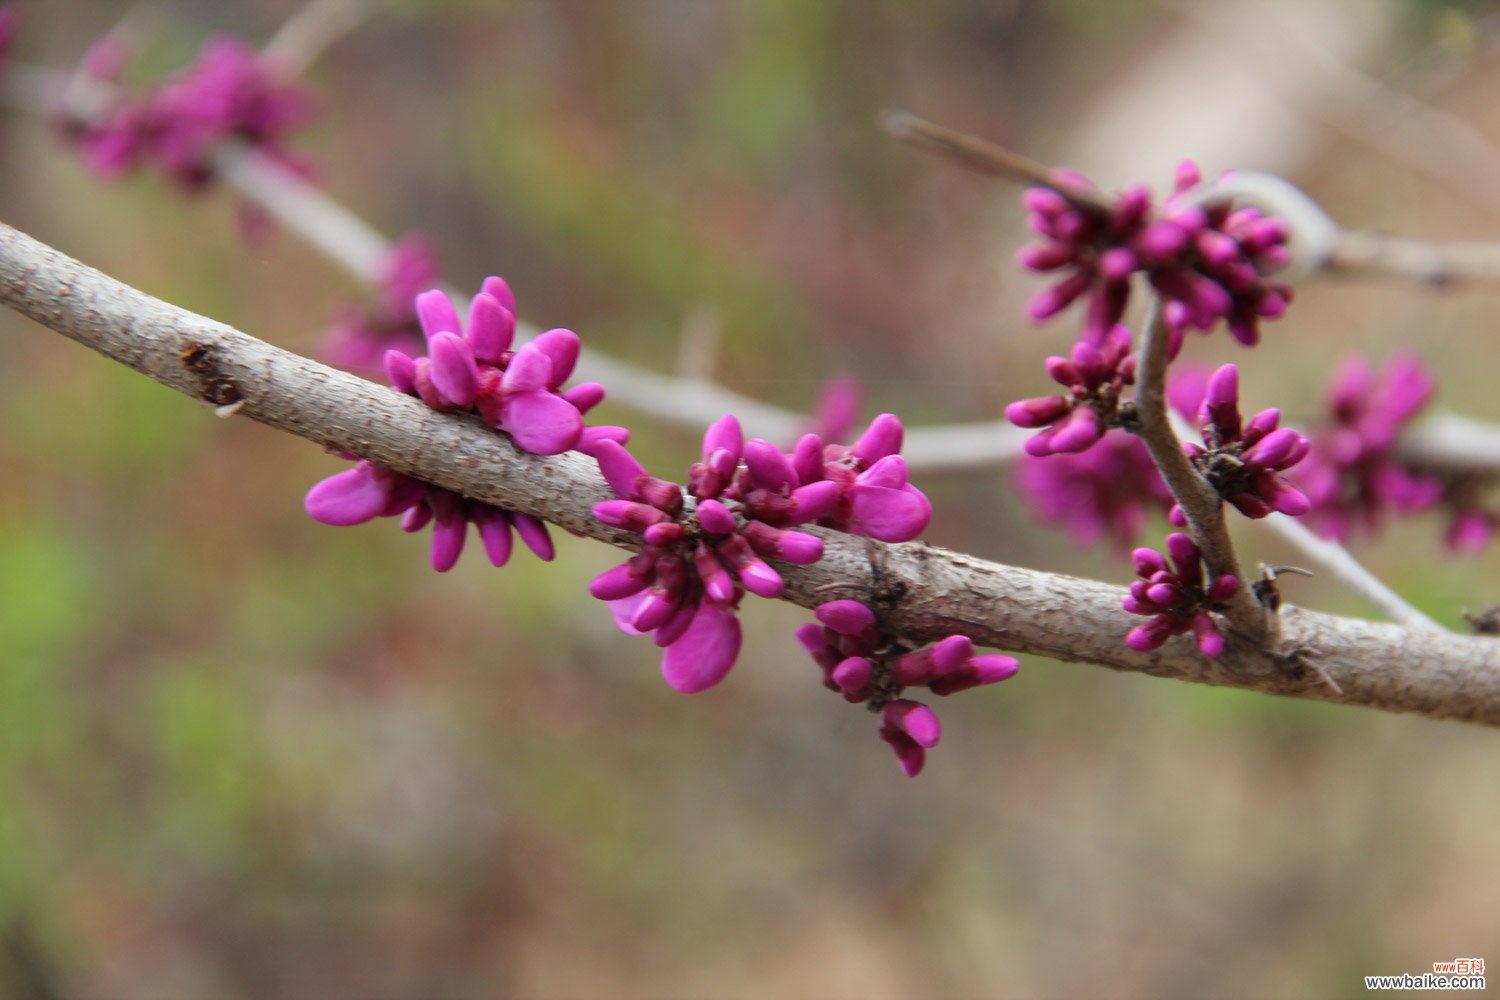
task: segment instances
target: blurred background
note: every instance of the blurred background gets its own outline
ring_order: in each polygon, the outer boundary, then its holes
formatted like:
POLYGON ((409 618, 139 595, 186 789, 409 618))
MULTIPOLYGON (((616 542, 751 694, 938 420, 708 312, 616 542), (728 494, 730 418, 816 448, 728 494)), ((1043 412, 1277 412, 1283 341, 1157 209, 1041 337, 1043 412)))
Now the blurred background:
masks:
MULTIPOLYGON (((426 541, 387 522, 334 530, 305 517, 302 493, 342 464, 299 439, 229 420, 6 312, 0 331, 0 996, 22 998, 1357 997, 1366 973, 1419 973, 1461 955, 1500 961, 1500 739, 1478 728, 1160 681, 1028 657, 1017 679, 940 703, 946 734, 919 779, 903 778, 869 715, 825 691, 792 633, 805 611, 748 600, 746 649, 728 681, 694 697, 665 688, 650 643, 623 639, 583 585, 619 557, 594 543, 561 538, 555 566, 522 553, 496 571, 472 548, 449 575, 427 569, 426 541)), ((875 114, 896 105, 1086 172, 1107 188, 1140 178, 1166 189, 1176 160, 1277 171, 1308 190, 1341 222, 1434 239, 1489 239, 1500 230, 1500 73, 1492 3, 1231 0, 1208 4, 1083 0, 521 0, 386 5, 311 69, 321 117, 297 142, 328 189, 387 233, 428 232, 457 287, 505 274, 529 322, 577 329, 587 346, 670 372, 697 328, 719 331, 713 376, 736 391, 807 411, 827 376, 847 372, 865 387, 864 417, 892 409, 913 425, 997 418, 1006 401, 1045 391, 1040 359, 1067 346, 1071 321, 1035 330, 1021 311, 1038 284, 1011 263, 1027 235, 1015 187, 967 174, 881 136, 875 114)), ((0 217, 148 292, 303 353, 318 350, 337 304, 362 295, 347 277, 285 230, 247 248, 228 192, 185 198, 153 175, 100 183, 38 118, 8 114, 0 140, 0 217)), ((1437 405, 1495 420, 1496 296, 1321 280, 1251 353, 1221 335, 1190 341, 1192 358, 1242 364, 1248 406, 1281 405, 1293 425, 1314 415, 1335 358, 1417 348, 1441 380, 1437 405)), ((1126 582, 1128 566, 1034 521, 1003 467, 919 480, 938 510, 928 539, 990 559, 1126 582)), ((1499 599, 1497 551, 1450 557, 1436 517, 1407 522, 1355 551, 1399 591, 1446 625, 1499 599)), ((160 2, 128 6, 148 79, 175 70, 213 33, 269 39, 296 2, 160 2)), ((68 67, 123 14, 118 2, 23 2, 16 59, 68 67)), ((675 477, 697 456, 698 435, 606 406, 600 420, 630 423, 649 469, 675 477)), ((1288 599, 1337 613, 1374 614, 1350 593, 1299 578, 1288 599)), ((1263 529, 1240 526, 1246 558, 1297 562, 1263 529)))

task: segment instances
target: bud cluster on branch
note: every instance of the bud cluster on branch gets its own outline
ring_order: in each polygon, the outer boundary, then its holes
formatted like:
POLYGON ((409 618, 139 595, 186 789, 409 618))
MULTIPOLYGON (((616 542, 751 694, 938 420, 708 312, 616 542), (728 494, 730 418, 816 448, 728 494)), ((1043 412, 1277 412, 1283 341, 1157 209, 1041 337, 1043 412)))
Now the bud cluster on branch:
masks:
MULTIPOLYGON (((629 558, 588 585, 626 634, 652 637, 669 686, 687 694, 717 685, 732 669, 744 639, 738 613, 745 592, 816 609, 797 634, 830 690, 880 716, 879 732, 908 776, 917 774, 942 733, 936 714, 909 689, 942 696, 1011 678, 1020 662, 980 644, 1205 683, 1500 725, 1500 643, 1337 618, 1282 605, 1272 578, 1253 585, 1229 542, 1226 507, 1248 518, 1299 517, 1341 540, 1388 517, 1445 504, 1452 513, 1448 544, 1469 551, 1489 543, 1500 517, 1482 498, 1493 474, 1429 461, 1400 445, 1405 425, 1431 398, 1434 383, 1414 359, 1399 359, 1378 379, 1366 362, 1348 362, 1335 379, 1326 420, 1306 433, 1282 425, 1278 407, 1241 417, 1238 366, 1226 363, 1210 374, 1174 366, 1187 331, 1224 328, 1241 347, 1255 347, 1293 299, 1283 272, 1304 196, 1287 216, 1243 200, 1243 178, 1209 184, 1186 162, 1159 204, 1142 184, 1109 196, 1072 171, 1049 169, 981 142, 903 117, 896 127, 981 169, 1038 183, 1023 196, 1038 242, 1020 253, 1022 267, 1054 276, 1028 310, 1040 322, 1083 304, 1076 343, 1045 365, 1059 392, 1012 402, 1006 418, 1029 431, 1017 477, 1044 516, 1128 550, 1157 509, 1177 528, 1161 552, 1136 546, 1130 590, 986 562, 917 542, 935 513, 902 453, 907 430, 895 414, 880 414, 851 442, 856 393, 846 384, 830 389, 820 433, 747 439, 736 405, 711 422, 683 484, 652 476, 630 452, 627 427, 585 425, 609 379, 567 385, 583 359, 580 337, 562 328, 521 336, 515 295, 504 279, 488 277, 463 314, 440 286, 433 245, 418 233, 391 247, 323 205, 358 248, 317 240, 378 285, 375 302, 341 308, 323 347, 339 364, 364 373, 383 371, 388 389, 299 357, 130 289, 9 228, 0 227, 0 299, 44 324, 197 399, 316 441, 353 463, 307 491, 305 510, 324 524, 351 526, 390 516, 410 533, 432 527, 431 566, 452 569, 473 525, 492 564, 506 564, 516 535, 542 561, 555 556, 549 524, 631 550, 629 558), (1144 286, 1153 297, 1149 317, 1134 335, 1127 323, 1132 294, 1144 286), (1180 441, 1172 421, 1195 422, 1202 443, 1180 441)), ((155 88, 122 87, 129 51, 121 37, 106 36, 44 101, 56 130, 103 177, 152 165, 187 192, 239 175, 254 236, 276 197, 314 174, 286 145, 313 107, 290 62, 230 38, 211 40, 194 63, 155 88)), ((0 10, 0 58, 14 31, 11 13, 0 10)), ((1408 624, 1432 624, 1391 595, 1408 624)))

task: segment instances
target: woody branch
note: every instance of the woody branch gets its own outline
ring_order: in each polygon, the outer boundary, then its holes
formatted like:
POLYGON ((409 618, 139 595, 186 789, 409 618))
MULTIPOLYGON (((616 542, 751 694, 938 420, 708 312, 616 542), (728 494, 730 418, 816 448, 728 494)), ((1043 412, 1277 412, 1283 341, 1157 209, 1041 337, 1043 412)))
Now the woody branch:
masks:
MULTIPOLYGON (((838 596, 869 599, 873 591, 899 595, 882 614, 892 629, 919 641, 961 632, 986 645, 1174 679, 1500 726, 1500 643, 1490 638, 1427 633, 1286 607, 1275 646, 1250 649, 1233 665, 1207 660, 1186 637, 1147 653, 1130 650, 1120 640, 1129 623, 1120 609, 1121 589, 1104 583, 1003 565, 919 543, 885 544, 812 528, 825 540, 825 558, 810 566, 778 566, 787 582, 785 598, 808 608, 838 596), (1342 694, 1323 682, 1320 673, 1335 681, 1342 694)), ((547 459, 521 452, 503 435, 470 418, 437 413, 414 399, 307 359, 137 291, 9 227, 0 226, 0 300, 43 325, 184 393, 331 448, 352 453, 473 498, 545 519, 574 532, 628 549, 637 538, 601 524, 590 513, 594 504, 612 495, 590 460, 575 453, 547 459)))

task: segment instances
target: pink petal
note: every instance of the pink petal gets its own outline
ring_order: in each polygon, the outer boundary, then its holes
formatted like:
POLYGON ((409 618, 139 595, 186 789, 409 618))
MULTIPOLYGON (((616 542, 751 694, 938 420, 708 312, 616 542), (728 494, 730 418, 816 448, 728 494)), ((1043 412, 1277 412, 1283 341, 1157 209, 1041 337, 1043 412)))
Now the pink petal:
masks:
POLYGON ((368 464, 362 464, 331 476, 314 485, 305 496, 304 506, 308 514, 322 523, 338 526, 348 526, 363 523, 380 515, 389 497, 389 485, 375 480, 368 464))
POLYGON ((877 618, 871 609, 858 601, 847 599, 842 599, 823 603, 815 609, 815 617, 824 625, 843 635, 856 636, 875 625, 877 618))
POLYGON ((823 456, 824 446, 823 441, 817 434, 806 434, 798 441, 791 461, 801 483, 809 484, 819 480, 823 473, 823 456))
POLYGON ((467 535, 468 523, 461 517, 456 516, 446 519, 441 519, 435 524, 430 555, 432 567, 439 572, 446 572, 452 569, 461 555, 467 535))
POLYGON ((643 590, 633 595, 615 600, 608 600, 608 606, 616 625, 619 630, 629 635, 641 635, 645 633, 635 628, 630 624, 639 613, 641 607, 647 599, 647 593, 643 590))
POLYGON ((756 487, 774 492, 790 491, 801 484, 789 459, 774 445, 762 439, 752 439, 744 445, 744 460, 752 482, 756 487))
POLYGON ((580 339, 573 331, 559 328, 546 331, 534 339, 529 346, 533 347, 547 356, 551 363, 551 373, 546 384, 548 388, 557 389, 572 373, 580 354, 580 339))
POLYGON ((726 535, 735 533, 737 529, 735 517, 723 503, 713 499, 700 501, 697 511, 699 522, 703 529, 709 533, 726 535))
POLYGON ((479 384, 479 374, 472 351, 463 339, 451 332, 439 332, 430 337, 429 348, 430 365, 429 376, 433 385, 450 403, 460 406, 466 406, 472 403, 477 396, 479 384))
POLYGON ((611 425, 585 426, 574 449, 592 457, 597 457, 597 448, 600 441, 609 440, 623 446, 628 443, 630 435, 628 428, 611 425))
POLYGON ((595 447, 595 457, 603 476, 619 497, 629 499, 640 499, 640 481, 648 475, 638 461, 620 443, 607 439, 599 442, 595 447))
POLYGON ((502 406, 502 429, 507 431, 521 448, 537 455, 556 455, 569 450, 577 443, 583 431, 583 419, 576 408, 556 394, 546 391, 512 393, 507 396, 502 406))
POLYGON ((415 394, 415 361, 399 350, 391 349, 386 351, 383 358, 385 370, 393 388, 402 393, 415 394))
POLYGON ((723 679, 735 662, 742 642, 741 626, 734 611, 704 600, 700 605, 688 628, 678 640, 666 648, 662 662, 662 675, 669 686, 682 693, 696 693, 713 686, 723 679))
POLYGON ((853 531, 879 540, 891 542, 909 541, 920 535, 930 521, 932 512, 930 504, 923 495, 914 490, 889 489, 857 483, 851 489, 851 526, 853 531))
POLYGON ((513 357, 502 378, 502 388, 508 393, 531 392, 547 388, 552 378, 552 362, 549 356, 537 347, 534 342, 522 347, 513 357))
POLYGON ((552 561, 555 555, 553 544, 545 523, 537 519, 518 512, 511 512, 510 515, 517 533, 525 545, 532 551, 535 556, 543 561, 552 561))
POLYGON ((440 290, 435 289, 419 294, 416 298, 416 308, 420 324, 429 342, 439 332, 448 332, 456 335, 461 332, 462 326, 457 312, 448 296, 440 290))
POLYGON ((507 563, 512 550, 513 541, 510 519, 504 512, 496 511, 494 515, 485 517, 477 522, 482 543, 489 561, 496 567, 502 567, 507 563))
POLYGON ((903 488, 908 483, 908 473, 905 460, 899 455, 891 455, 878 460, 857 478, 856 485, 865 485, 895 490, 903 488))
POLYGON ((603 401, 606 395, 606 388, 598 383, 589 382, 576 385, 561 393, 564 399, 577 408, 581 414, 586 413, 603 401))
POLYGON ((466 338, 478 360, 491 364, 498 364, 503 354, 511 345, 516 324, 514 315, 493 296, 480 292, 471 302, 466 338))
POLYGON ((497 299, 504 307, 512 313, 516 313, 516 300, 512 290, 504 279, 494 276, 490 276, 485 278, 482 284, 482 292, 490 295, 497 299))
POLYGON ((858 458, 867 463, 873 463, 900 451, 903 443, 904 430, 901 421, 895 415, 887 413, 878 416, 872 421, 869 427, 853 446, 852 451, 858 458))

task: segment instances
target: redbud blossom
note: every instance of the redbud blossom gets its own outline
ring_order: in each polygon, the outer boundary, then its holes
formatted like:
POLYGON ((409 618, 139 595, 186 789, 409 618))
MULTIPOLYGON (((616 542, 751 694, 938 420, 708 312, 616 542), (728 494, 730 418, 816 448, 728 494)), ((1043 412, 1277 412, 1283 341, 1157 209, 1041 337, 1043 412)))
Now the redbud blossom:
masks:
MULTIPOLYGON (((224 36, 207 41, 194 63, 155 89, 135 96, 122 91, 101 114, 82 120, 65 107, 58 112, 63 131, 78 145, 87 165, 100 175, 114 179, 144 165, 159 168, 179 187, 191 191, 201 190, 214 180, 213 149, 231 138, 254 147, 258 152, 302 174, 308 169, 284 147, 288 137, 312 117, 312 102, 304 90, 240 39, 224 36)), ((113 84, 123 68, 126 53, 118 36, 107 36, 91 50, 80 72, 89 78, 113 84)))
MULTIPOLYGON (((515 298, 505 281, 490 276, 471 303, 466 325, 445 293, 433 290, 417 295, 413 312, 428 343, 428 355, 414 358, 398 350, 387 350, 383 362, 394 389, 418 397, 435 409, 474 412, 492 426, 507 432, 520 448, 538 454, 557 454, 575 447, 591 452, 602 443, 617 445, 629 439, 627 430, 615 427, 583 428, 582 411, 602 399, 603 388, 589 383, 559 392, 577 357, 577 336, 566 330, 550 331, 518 350, 510 350, 515 328, 515 298)), ((363 523, 377 517, 402 515, 402 529, 411 532, 433 526, 431 563, 440 572, 453 568, 462 552, 469 524, 476 526, 491 563, 504 566, 512 550, 512 528, 540 559, 552 560, 554 549, 544 521, 472 500, 360 459, 357 464, 314 485, 303 502, 309 515, 324 523, 343 526, 363 523)))
POLYGON ((1328 391, 1328 422, 1313 434, 1311 451, 1295 476, 1313 506, 1307 517, 1318 532, 1344 542, 1358 531, 1373 532, 1389 513, 1409 513, 1433 506, 1444 497, 1444 485, 1438 478, 1408 469, 1397 457, 1397 442, 1402 429, 1430 400, 1436 384, 1417 358, 1408 355, 1393 359, 1379 378, 1363 358, 1349 358, 1341 364, 1328 391))
POLYGON ((1132 185, 1119 194, 1107 210, 1080 204, 1066 197, 1066 189, 1094 191, 1091 184, 1071 173, 1059 177, 1063 191, 1039 188, 1028 190, 1023 197, 1033 229, 1044 241, 1023 248, 1017 260, 1026 270, 1063 273, 1061 279, 1033 297, 1028 312, 1038 321, 1051 317, 1080 298, 1088 300, 1081 339, 1097 345, 1122 318, 1129 297, 1131 276, 1140 271, 1172 306, 1169 320, 1179 329, 1188 325, 1206 331, 1223 319, 1234 337, 1248 346, 1257 342, 1259 320, 1282 315, 1291 296, 1290 287, 1267 279, 1289 261, 1286 224, 1250 208, 1235 209, 1227 200, 1200 205, 1191 202, 1187 194, 1200 183, 1198 170, 1189 161, 1178 168, 1174 195, 1157 208, 1144 185, 1132 185))
POLYGON ((824 686, 852 703, 864 703, 883 717, 879 735, 892 747, 905 774, 915 777, 925 764, 925 751, 936 745, 942 732, 935 713, 923 704, 901 697, 907 687, 927 687, 932 693, 942 696, 1007 679, 1019 670, 1019 661, 1003 654, 976 654, 973 642, 963 635, 952 635, 931 646, 914 650, 880 628, 874 611, 858 601, 844 599, 823 603, 814 611, 818 622, 800 626, 796 637, 822 670, 824 686))
MULTIPOLYGON (((1231 363, 1219 368, 1208 381, 1200 416, 1204 447, 1189 443, 1183 445, 1197 468, 1218 494, 1248 517, 1261 519, 1276 511, 1292 516, 1306 514, 1310 505, 1306 496, 1279 474, 1296 465, 1309 453, 1310 441, 1292 428, 1278 428, 1280 411, 1274 408, 1258 412, 1247 424, 1242 421, 1238 406, 1238 369, 1231 363)), ((1173 509, 1173 523, 1182 525, 1180 510, 1173 509)))
POLYGON ((1239 583, 1233 575, 1221 575, 1206 585, 1200 550, 1187 534, 1175 533, 1168 537, 1167 546, 1171 561, 1157 551, 1147 548, 1137 548, 1132 555, 1139 580, 1132 583, 1122 606, 1127 612, 1150 617, 1149 621, 1130 630, 1125 639, 1125 644, 1133 650, 1148 651, 1161 647, 1169 637, 1191 631, 1205 656, 1216 657, 1223 653, 1224 641, 1217 624, 1209 612, 1220 609, 1238 589, 1239 583))
POLYGON ((1045 428, 1025 442, 1025 451, 1035 457, 1086 451, 1100 439, 1108 428, 1120 425, 1125 418, 1120 397, 1123 387, 1134 384, 1136 357, 1131 352, 1131 335, 1125 327, 1116 325, 1098 346, 1086 340, 1075 344, 1069 358, 1049 357, 1046 364, 1048 374, 1068 391, 1064 394, 1020 400, 1007 405, 1006 416, 1015 425, 1025 428, 1045 428))

